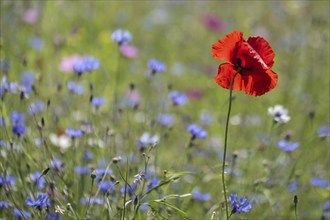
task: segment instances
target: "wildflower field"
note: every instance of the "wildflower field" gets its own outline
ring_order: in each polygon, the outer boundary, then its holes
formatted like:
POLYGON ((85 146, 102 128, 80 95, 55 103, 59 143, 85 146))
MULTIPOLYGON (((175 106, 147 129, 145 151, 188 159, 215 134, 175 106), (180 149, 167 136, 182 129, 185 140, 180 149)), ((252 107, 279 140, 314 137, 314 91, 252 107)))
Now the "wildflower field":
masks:
POLYGON ((0 219, 79 219, 293 219, 330 219, 330 146, 329 35, 330 1, 91 1, 37 1, 1 0, 0 33, 0 219))

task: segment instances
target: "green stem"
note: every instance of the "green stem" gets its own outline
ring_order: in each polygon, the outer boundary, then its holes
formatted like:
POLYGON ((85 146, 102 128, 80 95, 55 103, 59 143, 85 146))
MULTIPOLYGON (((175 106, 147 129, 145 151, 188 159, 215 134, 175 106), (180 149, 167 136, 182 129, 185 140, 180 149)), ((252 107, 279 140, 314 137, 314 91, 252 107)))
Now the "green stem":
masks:
POLYGON ((227 146, 227 141, 229 122, 231 110, 232 98, 233 83, 236 76, 239 72, 239 70, 238 68, 233 76, 230 83, 229 94, 229 103, 227 115, 225 131, 224 144, 223 160, 222 169, 222 182, 224 195, 226 211, 226 218, 227 220, 229 219, 228 208, 227 197, 225 181, 225 165, 227 146))

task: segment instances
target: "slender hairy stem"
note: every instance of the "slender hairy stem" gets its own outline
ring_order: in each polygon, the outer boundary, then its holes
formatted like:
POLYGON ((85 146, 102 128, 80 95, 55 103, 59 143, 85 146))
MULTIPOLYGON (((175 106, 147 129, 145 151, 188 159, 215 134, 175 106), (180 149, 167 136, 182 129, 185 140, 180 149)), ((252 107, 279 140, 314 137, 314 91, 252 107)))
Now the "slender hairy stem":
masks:
POLYGON ((224 195, 226 211, 226 219, 228 220, 229 218, 228 210, 227 197, 225 181, 225 163, 226 159, 227 143, 228 131, 230 115, 231 111, 232 97, 233 83, 236 76, 239 72, 239 70, 237 70, 233 76, 230 83, 229 94, 229 103, 227 115, 225 131, 224 144, 223 160, 222 169, 222 182, 224 195))

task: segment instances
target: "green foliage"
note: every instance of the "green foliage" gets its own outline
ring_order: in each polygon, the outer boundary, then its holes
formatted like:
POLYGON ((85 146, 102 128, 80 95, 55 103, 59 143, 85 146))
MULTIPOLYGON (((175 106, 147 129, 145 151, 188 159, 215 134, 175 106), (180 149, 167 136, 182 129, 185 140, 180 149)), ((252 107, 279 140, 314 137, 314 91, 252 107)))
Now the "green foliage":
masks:
POLYGON ((49 211, 58 211, 63 219, 212 219, 220 219, 224 217, 223 195, 220 177, 222 158, 224 128, 229 91, 219 87, 212 81, 220 62, 212 59, 210 53, 211 45, 226 34, 236 29, 241 30, 245 36, 261 35, 270 43, 276 55, 273 70, 279 75, 279 82, 274 90, 261 97, 252 97, 235 91, 229 135, 227 165, 239 173, 227 176, 227 193, 235 192, 252 200, 251 213, 235 214, 230 219, 293 219, 295 215, 293 203, 294 195, 298 195, 297 213, 298 219, 320 219, 322 214, 322 204, 330 199, 329 188, 320 188, 310 184, 311 177, 320 177, 329 181, 329 138, 319 138, 316 131, 320 125, 329 125, 329 1, 82 1, 16 1, 2 0, 0 23, 0 61, 10 61, 10 71, 1 70, 1 78, 5 75, 10 82, 19 81, 24 70, 35 74, 35 92, 27 98, 21 99, 19 94, 7 93, 1 101, 1 115, 6 121, 0 128, 0 139, 8 144, 1 148, 0 176, 12 175, 18 178, 14 187, 1 186, 0 200, 9 201, 10 209, 0 208, 0 216, 6 219, 12 219, 14 207, 31 212, 36 220, 45 218, 46 212, 29 207, 25 204, 26 197, 40 191, 49 193, 53 201, 49 211), (59 67, 62 59, 74 54, 92 56, 100 60, 101 66, 97 70, 79 77, 75 74, 62 72, 59 67), (130 43, 140 49, 136 58, 128 58, 121 55, 117 44, 111 40, 111 33, 118 28, 129 30, 134 37, 130 43), (101 193, 97 180, 93 181, 89 174, 79 175, 73 170, 78 165, 96 169, 101 167, 114 172, 110 175, 96 174, 103 181, 111 181, 116 189, 101 193), (204 111, 213 117, 212 123, 204 127, 209 135, 206 140, 195 140, 193 147, 188 147, 191 137, 186 128, 191 123, 202 124, 199 118, 204 111), (90 129, 82 138, 73 139, 69 148, 60 147, 50 137, 61 137, 66 128, 90 129), (25 137, 18 137, 11 133, 10 115, 12 111, 25 112, 27 130, 25 137), (62 170, 51 169, 43 175, 46 181, 46 188, 39 190, 29 176, 33 171, 43 173, 55 158, 65 163, 62 170), (267 109, 279 103, 288 109, 291 119, 287 124, 274 124, 271 116, 267 115, 267 109), (142 171, 161 180, 158 184, 147 190, 149 180, 145 177, 132 195, 120 192, 121 188, 127 186, 133 187, 136 175, 142 171), (203 26, 202 19, 205 14, 214 14, 227 24, 223 31, 215 32, 203 26), (124 96, 130 93, 130 84, 134 84, 142 99, 136 110, 120 103, 124 96), (167 64, 167 71, 147 79, 147 63, 150 58, 155 58, 167 64), (186 92, 190 98, 188 104, 181 106, 173 106, 167 95, 172 90, 186 92), (288 135, 301 145, 294 152, 284 152, 277 147, 277 142, 288 135), (159 134, 161 140, 154 146, 138 147, 137 142, 144 132, 159 134), (161 125, 154 120, 159 112, 173 114, 176 122, 170 128, 161 125), (44 112, 34 115, 28 115, 28 106, 37 99, 49 103, 44 112), (31 7, 39 10, 39 18, 34 25, 23 22, 23 13, 31 7), (85 95, 68 94, 66 84, 69 80, 78 82, 85 87, 85 95), (108 102, 97 110, 90 105, 91 95, 105 97, 108 102), (211 199, 204 202, 195 199, 190 195, 195 188, 211 195, 211 199), (42 50, 34 50, 28 40, 35 36, 41 37, 43 43, 42 50), (104 200, 102 204, 82 204, 79 199, 98 196, 104 200), (298 183, 297 192, 288 191, 288 184, 294 181, 298 183), (94 155, 91 160, 83 159, 86 151, 94 155), (148 211, 143 211, 140 206, 149 206, 148 211))

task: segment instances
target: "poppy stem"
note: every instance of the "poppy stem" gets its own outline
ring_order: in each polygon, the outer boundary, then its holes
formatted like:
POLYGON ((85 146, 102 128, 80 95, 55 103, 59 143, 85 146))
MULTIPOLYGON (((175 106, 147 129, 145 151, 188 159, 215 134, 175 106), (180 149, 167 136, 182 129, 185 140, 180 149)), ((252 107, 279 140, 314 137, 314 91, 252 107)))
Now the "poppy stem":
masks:
POLYGON ((229 220, 230 217, 228 213, 228 206, 226 189, 225 178, 225 164, 227 147, 227 143, 228 131, 230 115, 231 111, 232 97, 233 86, 234 80, 238 73, 239 73, 240 69, 238 68, 232 78, 230 83, 229 94, 229 103, 226 121, 225 133, 224 142, 223 162, 222 167, 222 181, 224 197, 225 201, 226 213, 226 219, 229 220))

